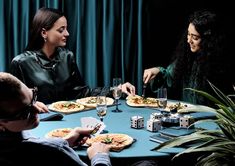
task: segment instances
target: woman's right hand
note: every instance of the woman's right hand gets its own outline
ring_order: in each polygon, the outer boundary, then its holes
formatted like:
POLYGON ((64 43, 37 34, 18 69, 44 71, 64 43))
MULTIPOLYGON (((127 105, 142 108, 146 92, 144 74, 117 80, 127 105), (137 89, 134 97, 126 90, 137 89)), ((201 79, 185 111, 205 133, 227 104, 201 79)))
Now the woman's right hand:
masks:
POLYGON ((154 79, 159 72, 160 71, 158 67, 154 67, 152 68, 146 69, 144 70, 143 79, 144 84, 147 84, 150 80, 154 79))

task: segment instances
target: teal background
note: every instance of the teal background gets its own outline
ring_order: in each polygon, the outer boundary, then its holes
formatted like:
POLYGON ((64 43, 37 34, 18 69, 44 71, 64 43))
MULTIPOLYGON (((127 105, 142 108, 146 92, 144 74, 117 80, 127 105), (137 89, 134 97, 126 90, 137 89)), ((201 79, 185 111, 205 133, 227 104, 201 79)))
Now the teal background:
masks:
POLYGON ((234 35, 233 31, 234 27, 230 25, 234 14, 230 1, 216 2, 212 0, 200 0, 196 1, 186 0, 177 1, 171 0, 0 0, 0 71, 8 71, 11 60, 17 55, 23 51, 28 41, 28 37, 31 21, 37 9, 43 6, 57 8, 63 11, 68 21, 68 28, 70 35, 67 45, 68 48, 74 52, 79 69, 86 83, 91 87, 111 85, 110 84, 113 77, 122 77, 123 82, 129 81, 136 86, 138 95, 142 90, 142 81, 143 69, 159 65, 164 66, 168 65, 172 53, 183 30, 185 29, 187 16, 195 10, 205 8, 214 10, 220 14, 223 18, 225 26, 229 28, 227 31, 231 37, 231 44, 234 45, 233 37, 234 35), (152 60, 154 58, 159 60, 152 60))

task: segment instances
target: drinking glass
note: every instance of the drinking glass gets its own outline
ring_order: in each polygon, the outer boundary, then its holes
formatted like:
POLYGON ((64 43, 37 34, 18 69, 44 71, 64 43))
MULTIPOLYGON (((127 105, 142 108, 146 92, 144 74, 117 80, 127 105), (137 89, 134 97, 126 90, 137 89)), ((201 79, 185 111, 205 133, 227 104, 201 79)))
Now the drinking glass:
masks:
POLYGON ((167 106, 167 88, 159 88, 157 92, 157 97, 160 110, 164 110, 167 106))
MULTIPOLYGON (((97 115, 100 119, 100 120, 102 123, 105 115, 106 117, 107 111, 107 103, 106 96, 97 96, 97 106, 96 104, 97 115)), ((106 130, 104 130, 100 133, 108 133, 108 131, 106 130)))
POLYGON ((107 109, 106 96, 97 96, 97 104, 96 108, 98 117, 99 117, 101 122, 103 122, 103 119, 105 115, 106 117, 107 109))
POLYGON ((115 104, 116 106, 115 110, 112 110, 112 112, 121 112, 123 111, 118 108, 118 103, 120 96, 121 98, 122 93, 122 89, 121 85, 122 87, 122 82, 121 78, 113 78, 113 96, 115 100, 115 104))

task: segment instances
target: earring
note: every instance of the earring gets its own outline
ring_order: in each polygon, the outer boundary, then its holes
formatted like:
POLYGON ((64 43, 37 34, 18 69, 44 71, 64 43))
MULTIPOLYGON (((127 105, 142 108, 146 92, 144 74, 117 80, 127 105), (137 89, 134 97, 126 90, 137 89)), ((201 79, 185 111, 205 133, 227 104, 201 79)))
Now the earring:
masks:
POLYGON ((45 36, 44 41, 45 42, 47 42, 47 38, 45 36))

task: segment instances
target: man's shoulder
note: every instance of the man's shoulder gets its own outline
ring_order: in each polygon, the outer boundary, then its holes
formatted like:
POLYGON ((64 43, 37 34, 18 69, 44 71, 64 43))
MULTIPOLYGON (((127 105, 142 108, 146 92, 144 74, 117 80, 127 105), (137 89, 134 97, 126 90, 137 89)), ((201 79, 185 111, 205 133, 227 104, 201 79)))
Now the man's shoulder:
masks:
POLYGON ((32 138, 28 138, 13 148, 6 147, 5 150, 1 149, 0 150, 0 160, 4 161, 4 163, 9 163, 13 165, 17 165, 16 164, 28 166, 29 165, 51 165, 64 166, 68 164, 69 165, 79 165, 80 161, 82 163, 78 156, 74 154, 72 150, 67 145, 66 141, 61 139, 50 139, 32 138))

